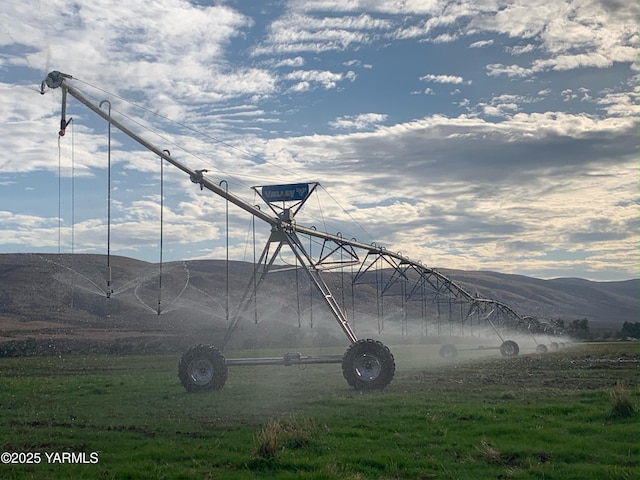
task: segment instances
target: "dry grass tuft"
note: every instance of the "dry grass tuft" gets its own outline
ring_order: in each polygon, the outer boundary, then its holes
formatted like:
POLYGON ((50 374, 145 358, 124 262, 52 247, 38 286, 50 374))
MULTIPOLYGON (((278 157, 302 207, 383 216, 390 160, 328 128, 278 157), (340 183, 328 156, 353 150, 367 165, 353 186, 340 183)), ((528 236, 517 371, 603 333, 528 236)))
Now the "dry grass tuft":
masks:
POLYGON ((623 419, 632 417, 636 415, 637 409, 628 392, 623 383, 619 383, 609 391, 609 396, 611 403, 611 408, 609 418, 614 419, 623 419))
POLYGON ((489 464, 498 465, 503 465, 504 463, 501 452, 496 449, 483 439, 480 447, 476 447, 481 455, 481 459, 485 462, 489 464))
POLYGON ((289 449, 295 449, 306 448, 311 444, 312 440, 318 429, 314 421, 309 419, 301 418, 294 415, 282 420, 271 420, 267 424, 255 437, 255 455, 260 458, 267 459, 272 459, 277 457, 282 450, 289 449))
POLYGON ((270 421, 257 435, 255 441, 256 446, 255 451, 256 456, 266 459, 274 458, 278 455, 280 447, 278 437, 281 431, 281 427, 279 421, 270 421))

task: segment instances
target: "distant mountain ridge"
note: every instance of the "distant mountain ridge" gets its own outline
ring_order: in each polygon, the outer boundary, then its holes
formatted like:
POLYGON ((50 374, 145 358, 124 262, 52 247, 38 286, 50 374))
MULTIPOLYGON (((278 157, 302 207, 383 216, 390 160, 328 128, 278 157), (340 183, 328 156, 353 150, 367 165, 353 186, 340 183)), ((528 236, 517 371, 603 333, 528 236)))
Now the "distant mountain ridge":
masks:
POLYGON ((476 291, 482 296, 499 300, 513 307, 521 314, 538 316, 548 318, 586 318, 594 329, 619 329, 623 323, 640 321, 640 279, 606 282, 598 282, 577 278, 559 278, 546 280, 517 275, 485 271, 473 272, 442 269, 441 271, 459 284, 464 286, 472 293, 476 291))
MULTIPOLYGON (((224 332, 228 325, 227 311, 233 311, 250 278, 254 265, 243 262, 229 262, 229 285, 226 281, 227 266, 222 259, 164 263, 161 292, 158 265, 124 257, 111 256, 113 296, 107 298, 106 259, 103 255, 0 254, 0 342, 36 335, 72 339, 86 332, 113 340, 125 335, 152 335, 158 338, 170 335, 188 345, 187 337, 199 338, 201 330, 224 332)), ((588 319, 591 331, 619 331, 624 322, 637 322, 640 317, 640 279, 615 282, 596 282, 574 278, 544 280, 523 276, 493 272, 438 269, 470 294, 503 302, 522 315, 529 315, 544 319, 588 319)), ((316 337, 324 326, 341 338, 342 334, 320 299, 310 286, 304 272, 289 271, 275 274, 260 287, 258 301, 259 319, 248 313, 242 327, 260 337, 290 337, 293 345, 303 329, 292 328, 307 325, 316 337)), ((376 286, 359 284, 357 294, 361 307, 353 317, 357 329, 375 330, 376 286)), ((389 298, 385 300, 385 334, 393 334, 399 306, 397 299, 389 298)), ((327 272, 325 278, 336 298, 350 296, 348 288, 338 274, 327 272)), ((413 323, 414 331, 420 332, 419 324, 413 323)), ((346 305, 350 319, 352 313, 346 305)))

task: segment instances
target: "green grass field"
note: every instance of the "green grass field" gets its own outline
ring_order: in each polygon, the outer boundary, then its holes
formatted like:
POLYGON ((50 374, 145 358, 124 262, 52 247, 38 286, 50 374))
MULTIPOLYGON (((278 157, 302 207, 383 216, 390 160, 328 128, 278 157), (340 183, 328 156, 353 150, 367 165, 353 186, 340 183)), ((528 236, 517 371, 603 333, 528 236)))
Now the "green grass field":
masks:
POLYGON ((584 344, 548 354, 502 358, 484 353, 480 359, 464 354, 453 364, 436 359, 437 346, 392 347, 398 368, 395 379, 385 391, 360 393, 347 386, 338 365, 295 367, 232 367, 223 390, 199 394, 187 394, 177 380, 178 356, 87 356, 0 358, 0 442, 10 461, 25 461, 28 454, 41 453, 39 464, 0 464, 0 479, 245 479, 250 478, 337 479, 640 479, 639 366, 640 351, 637 344, 584 344), (85 455, 83 463, 60 463, 60 457, 45 457, 63 452, 85 455))

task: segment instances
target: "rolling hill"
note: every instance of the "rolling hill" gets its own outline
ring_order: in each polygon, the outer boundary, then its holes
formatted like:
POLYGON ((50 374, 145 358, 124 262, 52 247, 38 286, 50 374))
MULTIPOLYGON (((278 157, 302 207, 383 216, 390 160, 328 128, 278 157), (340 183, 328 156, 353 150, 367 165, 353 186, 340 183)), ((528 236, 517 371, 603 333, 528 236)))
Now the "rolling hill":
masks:
MULTIPOLYGON (((249 281, 253 267, 250 263, 230 262, 227 269, 225 261, 207 260, 168 263, 162 266, 162 276, 158 265, 123 257, 111 257, 112 294, 107 296, 107 258, 100 255, 0 254, 0 343, 19 350, 27 340, 32 343, 28 350, 72 351, 77 348, 117 352, 143 348, 173 351, 198 343, 216 343, 224 336, 234 312, 249 281)), ((640 279, 617 282, 595 282, 574 278, 546 280, 492 272, 472 272, 442 269, 442 273, 471 293, 503 302, 522 315, 530 315, 545 319, 588 319, 591 331, 618 331, 624 322, 638 322, 640 310, 640 279)), ((344 344, 346 339, 303 273, 289 270, 268 275, 261 287, 255 303, 257 315, 251 307, 239 323, 230 345, 237 347, 253 347, 344 344)), ((397 298, 385 298, 384 303, 384 328, 379 323, 380 306, 374 285, 359 285, 356 292, 338 273, 328 273, 325 277, 335 297, 340 299, 358 335, 371 334, 405 336, 409 342, 425 334, 418 321, 410 318, 407 328, 401 332, 397 321, 400 305, 397 298)))

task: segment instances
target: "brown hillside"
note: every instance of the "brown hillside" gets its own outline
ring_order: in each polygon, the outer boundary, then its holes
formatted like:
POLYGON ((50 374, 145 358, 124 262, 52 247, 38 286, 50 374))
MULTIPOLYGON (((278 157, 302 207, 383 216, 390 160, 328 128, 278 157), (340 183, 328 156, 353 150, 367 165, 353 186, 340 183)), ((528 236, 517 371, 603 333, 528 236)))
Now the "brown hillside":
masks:
MULTIPOLYGON (((241 262, 230 262, 229 267, 229 282, 227 287, 225 262, 212 260, 167 263, 162 268, 162 293, 159 297, 159 266, 125 257, 111 257, 112 286, 113 294, 107 299, 107 275, 106 257, 99 255, 1 254, 0 259, 0 343, 17 342, 30 338, 40 342, 38 348, 46 349, 48 345, 70 350, 91 338, 96 350, 124 351, 144 343, 154 350, 175 350, 197 343, 218 343, 224 334, 250 278, 253 265, 241 262)), ((592 329, 619 330, 625 321, 638 322, 640 307, 640 279, 621 282, 592 282, 580 279, 542 280, 528 277, 490 272, 472 272, 441 270, 444 274, 470 292, 505 303, 522 315, 531 315, 548 319, 563 318, 567 320, 587 318, 592 329)), ((231 345, 238 347, 346 344, 346 339, 303 273, 290 271, 270 274, 259 290, 257 323, 253 310, 248 309, 233 336, 231 345)), ((396 297, 384 298, 385 326, 381 333, 376 318, 376 290, 374 285, 358 285, 353 301, 350 283, 334 273, 325 275, 335 298, 345 302, 345 309, 359 335, 372 332, 390 335, 399 332, 397 311, 401 308, 396 297)), ((420 326, 410 324, 410 333, 420 334, 420 326)))

